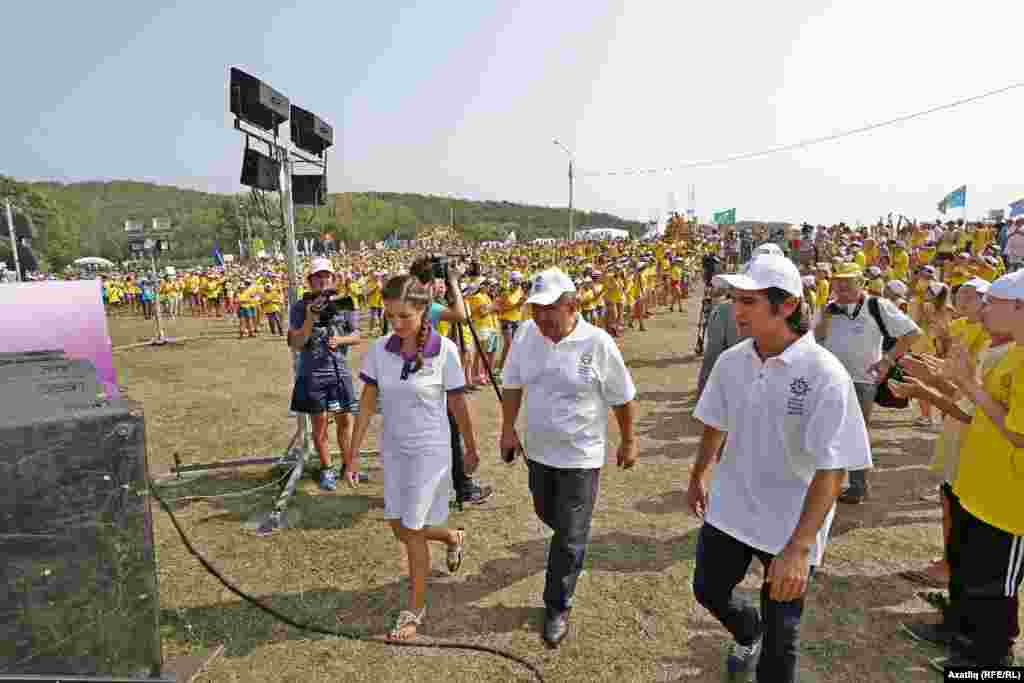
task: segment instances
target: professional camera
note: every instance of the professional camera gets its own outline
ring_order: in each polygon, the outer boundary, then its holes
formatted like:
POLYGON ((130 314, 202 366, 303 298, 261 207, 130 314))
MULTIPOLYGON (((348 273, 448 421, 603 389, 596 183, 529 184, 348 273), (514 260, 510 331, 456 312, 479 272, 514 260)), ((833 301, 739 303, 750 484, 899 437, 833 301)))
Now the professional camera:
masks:
POLYGON ((311 310, 319 316, 318 320, 314 322, 315 326, 325 327, 331 324, 336 316, 343 311, 351 311, 355 310, 354 302, 350 296, 338 296, 337 290, 331 289, 307 292, 302 296, 305 303, 313 302, 311 310))
POLYGON ((434 279, 442 279, 447 281, 449 277, 449 260, 447 256, 437 255, 430 258, 431 273, 434 279))

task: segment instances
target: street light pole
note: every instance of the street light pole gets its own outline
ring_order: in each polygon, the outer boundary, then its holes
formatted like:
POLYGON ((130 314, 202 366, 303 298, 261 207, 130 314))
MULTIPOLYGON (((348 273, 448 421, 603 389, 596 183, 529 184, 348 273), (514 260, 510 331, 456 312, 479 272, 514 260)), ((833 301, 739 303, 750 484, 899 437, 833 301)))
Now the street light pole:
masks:
POLYGON ((553 143, 563 149, 567 154, 569 158, 568 172, 569 186, 569 240, 572 241, 574 237, 574 221, 573 198, 574 168, 574 158, 572 152, 562 143, 558 139, 554 139, 553 143))
POLYGON ((21 282, 21 276, 19 258, 17 247, 17 242, 12 213, 11 203, 8 198, 5 202, 6 208, 6 217, 8 223, 12 254, 12 260, 14 267, 16 282, 21 282))

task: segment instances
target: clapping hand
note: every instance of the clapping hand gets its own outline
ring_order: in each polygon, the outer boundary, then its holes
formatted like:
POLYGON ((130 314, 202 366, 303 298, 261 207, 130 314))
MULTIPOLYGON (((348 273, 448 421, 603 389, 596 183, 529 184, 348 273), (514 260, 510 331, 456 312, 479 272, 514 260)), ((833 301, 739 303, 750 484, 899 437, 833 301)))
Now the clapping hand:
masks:
POLYGON ((975 381, 977 370, 976 363, 966 348, 960 344, 954 347, 949 360, 946 364, 951 380, 963 389, 970 387, 975 381))

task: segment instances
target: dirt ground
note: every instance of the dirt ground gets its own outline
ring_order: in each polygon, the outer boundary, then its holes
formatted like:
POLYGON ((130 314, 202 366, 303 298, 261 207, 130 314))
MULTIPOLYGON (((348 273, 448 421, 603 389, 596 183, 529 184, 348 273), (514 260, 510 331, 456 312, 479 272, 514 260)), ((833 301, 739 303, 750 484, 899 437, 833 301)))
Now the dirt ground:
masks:
MULTIPOLYGON (((631 472, 605 467, 585 574, 579 584, 572 631, 558 652, 546 650, 539 638, 546 532, 532 511, 524 465, 500 463, 497 448, 499 408, 492 392, 473 393, 471 403, 482 453, 481 479, 498 487, 490 502, 452 515, 450 524, 466 527, 468 556, 457 576, 447 576, 442 552, 435 552, 422 637, 465 641, 507 648, 541 665, 547 681, 722 681, 727 634, 693 599, 691 588, 697 521, 686 512, 684 492, 700 431, 690 417, 700 360, 692 353, 699 300, 692 298, 685 314, 661 312, 644 332, 628 333, 623 349, 638 389, 641 462, 631 472)), ((926 662, 942 652, 913 643, 898 634, 899 621, 934 616, 897 572, 918 567, 940 554, 940 507, 933 495, 940 479, 926 468, 935 434, 912 428, 910 411, 878 410, 871 426, 875 460, 873 499, 862 506, 840 506, 824 564, 811 585, 804 621, 801 665, 805 682, 928 681, 940 679, 926 662)), ((399 546, 382 520, 383 503, 378 464, 371 458, 370 481, 354 493, 344 487, 325 495, 308 477, 301 482, 291 508, 294 527, 261 539, 243 525, 272 506, 276 486, 238 497, 176 503, 176 513, 195 544, 231 581, 297 619, 329 627, 344 625, 379 635, 404 603, 407 589, 399 546)), ((184 318, 166 325, 169 336, 194 338, 177 345, 115 351, 119 380, 129 396, 145 405, 149 467, 156 476, 168 473, 176 452, 185 464, 284 452, 295 427, 286 410, 291 388, 290 358, 280 337, 238 340, 234 321, 184 318)), ((316 636, 277 622, 227 591, 186 552, 167 516, 154 505, 165 658, 169 660, 223 643, 226 648, 197 681, 530 681, 529 673, 506 660, 485 654, 402 649, 316 636)), ((229 470, 161 491, 165 497, 243 492, 275 479, 267 466, 229 470)), ((152 337, 152 323, 115 315, 109 322, 115 347, 152 337)), ((743 586, 753 594, 761 579, 757 562, 743 586)))

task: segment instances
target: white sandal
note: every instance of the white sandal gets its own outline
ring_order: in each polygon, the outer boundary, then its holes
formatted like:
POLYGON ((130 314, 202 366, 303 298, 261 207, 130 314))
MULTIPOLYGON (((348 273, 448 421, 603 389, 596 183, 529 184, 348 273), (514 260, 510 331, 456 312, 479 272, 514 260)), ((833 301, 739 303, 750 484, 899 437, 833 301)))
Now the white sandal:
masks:
POLYGON ((414 611, 404 610, 400 612, 395 625, 391 631, 389 631, 387 638, 390 640, 400 640, 400 634, 403 628, 409 625, 413 625, 420 626, 425 615, 426 607, 421 609, 418 615, 414 611))
POLYGON ((461 532, 462 540, 454 545, 449 545, 447 549, 446 562, 449 572, 453 574, 460 568, 464 557, 465 533, 465 529, 460 527, 455 532, 461 532))

